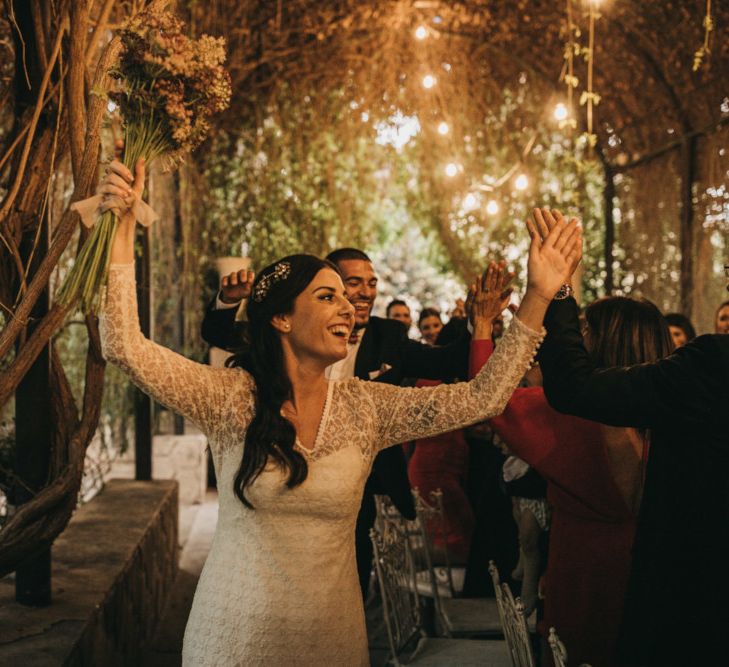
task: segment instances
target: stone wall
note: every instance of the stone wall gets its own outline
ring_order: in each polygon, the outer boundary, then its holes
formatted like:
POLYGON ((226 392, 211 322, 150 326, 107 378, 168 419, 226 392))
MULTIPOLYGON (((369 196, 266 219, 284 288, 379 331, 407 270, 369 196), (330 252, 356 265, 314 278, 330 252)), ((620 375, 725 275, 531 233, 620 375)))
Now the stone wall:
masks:
POLYGON ((111 480, 97 498, 77 510, 68 527, 53 546, 52 605, 44 608, 28 608, 14 602, 14 584, 8 577, 0 581, 0 664, 14 664, 32 667, 57 665, 82 666, 140 665, 142 646, 150 640, 165 607, 178 571, 178 487, 175 481, 157 481, 111 480))

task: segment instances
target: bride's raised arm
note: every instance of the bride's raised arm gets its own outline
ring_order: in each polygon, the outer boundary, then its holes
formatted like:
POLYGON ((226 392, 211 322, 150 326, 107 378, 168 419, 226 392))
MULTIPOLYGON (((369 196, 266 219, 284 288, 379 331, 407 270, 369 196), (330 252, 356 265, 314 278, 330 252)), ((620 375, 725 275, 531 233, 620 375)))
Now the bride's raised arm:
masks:
POLYGON ((403 388, 377 383, 363 383, 363 387, 371 398, 378 425, 378 444, 380 448, 461 428, 500 414, 529 366, 543 337, 542 323, 547 307, 556 293, 569 278, 581 254, 582 244, 581 229, 575 219, 567 223, 563 221, 543 238, 534 222, 527 223, 531 238, 528 266, 527 290, 511 325, 502 338, 494 353, 472 381, 424 388, 403 388))
MULTIPOLYGON (((138 317, 133 252, 135 219, 123 208, 112 250, 105 301, 100 318, 100 329, 103 354, 106 360, 118 366, 127 373, 137 386, 156 400, 199 425, 204 432, 210 435, 223 425, 231 427, 231 420, 244 422, 250 419, 253 409, 253 382, 249 374, 240 369, 216 369, 192 361, 145 338, 140 329, 138 317)), ((114 163, 112 173, 105 178, 101 189, 102 193, 124 199, 127 205, 135 197, 141 196, 144 180, 144 166, 138 164, 133 185, 130 173, 119 163, 114 163)))

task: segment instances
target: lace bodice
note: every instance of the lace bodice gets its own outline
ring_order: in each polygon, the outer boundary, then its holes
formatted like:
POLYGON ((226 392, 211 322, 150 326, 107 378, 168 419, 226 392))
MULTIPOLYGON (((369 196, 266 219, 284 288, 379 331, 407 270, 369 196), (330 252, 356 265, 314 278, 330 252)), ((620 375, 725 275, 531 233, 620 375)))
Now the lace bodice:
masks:
POLYGON ((491 358, 472 382, 421 388, 403 388, 355 379, 330 382, 318 434, 310 452, 296 444, 309 462, 308 478, 301 485, 288 490, 282 472, 270 463, 246 492, 256 509, 247 509, 233 493, 234 478, 241 460, 245 434, 253 412, 255 387, 250 374, 240 369, 215 369, 189 360, 145 338, 139 329, 133 268, 132 264, 110 266, 106 301, 100 324, 103 352, 108 361, 121 367, 141 389, 159 402, 195 422, 208 437, 217 474, 220 508, 215 538, 197 589, 185 636, 183 663, 210 665, 367 665, 367 645, 354 554, 354 527, 363 490, 375 453, 383 447, 459 428, 499 414, 530 363, 542 336, 514 320, 491 358))

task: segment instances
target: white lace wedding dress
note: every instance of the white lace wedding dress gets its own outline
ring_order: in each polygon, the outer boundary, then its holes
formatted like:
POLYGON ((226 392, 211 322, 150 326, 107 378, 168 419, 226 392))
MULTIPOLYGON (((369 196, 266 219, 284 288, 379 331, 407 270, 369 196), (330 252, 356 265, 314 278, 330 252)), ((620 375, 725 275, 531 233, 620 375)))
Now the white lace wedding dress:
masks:
POLYGON ((300 449, 309 463, 307 480, 293 489, 286 488, 281 471, 271 464, 249 488, 247 495, 256 510, 247 509, 233 493, 233 481, 241 461, 245 432, 252 416, 254 383, 248 373, 240 369, 215 369, 189 360, 142 337, 138 323, 133 264, 110 267, 106 304, 100 321, 104 357, 124 369, 145 393, 198 424, 208 436, 218 481, 219 519, 213 543, 198 585, 184 637, 183 664, 217 667, 265 665, 271 667, 298 665, 351 667, 369 664, 363 607, 355 564, 354 529, 364 484, 374 455, 383 447, 456 429, 500 413, 532 359, 542 336, 515 320, 487 364, 472 382, 425 388, 403 388, 355 379, 331 382, 313 450, 300 449))

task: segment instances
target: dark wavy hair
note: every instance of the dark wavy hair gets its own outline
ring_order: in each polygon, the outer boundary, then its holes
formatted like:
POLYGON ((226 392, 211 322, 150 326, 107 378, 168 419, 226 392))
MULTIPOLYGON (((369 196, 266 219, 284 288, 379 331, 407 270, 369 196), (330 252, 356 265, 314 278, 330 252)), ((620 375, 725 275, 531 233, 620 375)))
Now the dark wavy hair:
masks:
POLYGON ((586 344, 595 363, 600 367, 620 367, 655 361, 670 354, 674 348, 667 322, 658 308, 651 302, 644 299, 638 300, 626 297, 604 297, 594 302, 586 308, 585 315, 587 325, 586 344))
POLYGON ((335 264, 312 255, 298 254, 282 258, 259 272, 252 286, 252 296, 248 301, 246 310, 249 327, 250 349, 244 354, 236 355, 229 365, 242 367, 252 374, 256 386, 254 415, 246 433, 242 460, 234 482, 234 492, 246 507, 254 509, 245 492, 271 459, 288 472, 287 487, 294 488, 307 478, 308 467, 304 456, 294 448, 296 437, 295 427, 281 415, 282 403, 292 398, 292 385, 285 369, 283 351, 279 333, 270 322, 274 316, 293 312, 295 300, 322 269, 329 268, 339 273, 335 264), (290 267, 287 276, 275 278, 286 264, 290 267))

